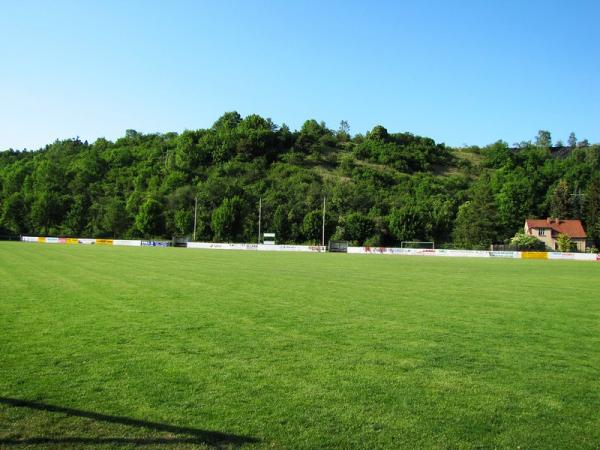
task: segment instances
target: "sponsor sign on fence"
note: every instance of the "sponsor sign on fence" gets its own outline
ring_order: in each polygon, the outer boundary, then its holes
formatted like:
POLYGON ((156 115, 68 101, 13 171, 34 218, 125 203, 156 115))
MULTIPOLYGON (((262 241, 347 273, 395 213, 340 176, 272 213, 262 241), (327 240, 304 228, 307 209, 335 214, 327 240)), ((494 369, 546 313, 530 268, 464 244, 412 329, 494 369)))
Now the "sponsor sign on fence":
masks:
POLYGON ((575 260, 592 261, 597 260, 598 256, 597 254, 587 253, 573 253, 557 252, 553 252, 548 254, 548 259, 571 260, 575 260))
POLYGON ((285 251, 308 252, 324 252, 327 247, 317 246, 287 245, 253 244, 226 243, 187 242, 187 248, 198 249, 236 250, 252 251, 285 251))
POLYGON ((521 255, 522 259, 548 259, 548 253, 546 252, 522 252, 521 255))
POLYGON ((256 250, 257 244, 248 244, 226 243, 217 243, 195 242, 187 242, 187 248, 204 249, 234 250, 256 250))
POLYGON ((115 239, 114 241, 113 239, 113 245, 116 246, 141 246, 141 240, 119 240, 115 239))
POLYGON ((548 253, 548 259, 555 259, 570 260, 574 260, 575 258, 575 254, 573 253, 559 252, 548 253))
POLYGON ((460 257, 470 257, 487 258, 491 256, 489 251, 471 250, 458 250, 444 249, 435 250, 435 256, 460 257))
MULTIPOLYGON (((24 242, 34 242, 58 244, 65 244, 74 245, 78 244, 91 245, 95 244, 100 245, 131 246, 140 246, 142 241, 140 240, 127 240, 105 239, 81 238, 49 237, 42 237, 22 236, 21 239, 24 242)), ((156 243, 153 245, 161 245, 162 243, 156 243)), ((168 245, 168 242, 164 243, 168 245)))
POLYGON ((325 252, 327 247, 317 246, 293 245, 258 245, 257 250, 262 251, 281 251, 304 252, 325 252))
MULTIPOLYGON (((434 256, 457 257, 482 257, 486 258, 491 256, 489 251, 465 250, 435 249, 421 249, 403 248, 381 247, 348 247, 348 253, 369 254, 397 255, 410 256, 434 256)), ((506 252, 512 255, 503 255, 503 257, 516 257, 511 254, 519 252, 506 252)))
POLYGON ((597 261, 600 260, 600 254, 594 254, 590 253, 586 254, 580 253, 576 253, 574 259, 577 260, 597 261))
POLYGON ((497 258, 520 258, 521 256, 520 252, 514 251, 490 251, 490 257, 497 258))
POLYGON ((169 247, 171 244, 171 242, 165 241, 141 241, 141 246, 161 247, 169 247))

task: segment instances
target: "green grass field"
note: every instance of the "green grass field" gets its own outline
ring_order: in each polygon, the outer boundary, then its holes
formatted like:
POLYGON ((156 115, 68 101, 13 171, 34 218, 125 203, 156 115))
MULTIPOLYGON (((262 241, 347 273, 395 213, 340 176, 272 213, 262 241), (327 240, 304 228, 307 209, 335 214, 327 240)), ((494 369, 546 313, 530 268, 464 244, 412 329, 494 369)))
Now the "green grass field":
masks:
POLYGON ((0 243, 0 447, 103 448, 144 445, 179 448, 211 446, 261 448, 600 448, 600 264, 590 262, 463 259, 361 255, 276 253, 0 243))

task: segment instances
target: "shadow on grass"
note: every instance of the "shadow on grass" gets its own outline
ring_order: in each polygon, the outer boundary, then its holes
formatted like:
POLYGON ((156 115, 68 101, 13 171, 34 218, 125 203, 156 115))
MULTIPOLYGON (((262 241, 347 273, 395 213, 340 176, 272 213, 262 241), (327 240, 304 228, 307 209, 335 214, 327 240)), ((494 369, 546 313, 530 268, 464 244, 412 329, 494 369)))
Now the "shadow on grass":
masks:
POLYGON ((63 437, 64 438, 37 437, 21 439, 0 439, 0 446, 4 445, 69 444, 86 444, 91 445, 114 444, 155 445, 180 444, 201 444, 219 447, 224 446, 239 446, 245 444, 260 442, 256 438, 203 430, 135 419, 126 417, 114 416, 24 400, 0 397, 0 404, 16 407, 28 408, 47 412, 64 414, 99 421, 149 429, 154 431, 171 433, 179 435, 187 435, 187 437, 159 438, 109 438, 63 437))

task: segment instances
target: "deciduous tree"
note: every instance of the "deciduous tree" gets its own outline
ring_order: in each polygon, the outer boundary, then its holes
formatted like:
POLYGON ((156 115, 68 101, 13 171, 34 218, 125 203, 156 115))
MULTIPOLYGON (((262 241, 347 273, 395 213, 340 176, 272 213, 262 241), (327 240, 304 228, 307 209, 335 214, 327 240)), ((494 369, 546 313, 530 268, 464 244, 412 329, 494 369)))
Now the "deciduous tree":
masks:
POLYGON ((224 199, 220 206, 213 211, 211 222, 211 227, 214 234, 214 241, 225 241, 230 242, 238 236, 242 227, 240 214, 241 210, 241 199, 237 196, 224 199))
POLYGON ((489 178, 485 174, 473 187, 472 199, 461 205, 458 212, 454 230, 454 241, 458 246, 466 248, 487 248, 498 239, 498 217, 496 204, 489 183, 489 178))
POLYGON ((147 198, 142 204, 138 213, 135 218, 135 223, 137 230, 141 233, 143 237, 153 237, 160 236, 164 227, 164 218, 162 212, 163 206, 154 198, 147 198))
POLYGON ((550 213, 552 217, 564 219, 570 218, 571 214, 571 194, 569 190, 569 186, 566 180, 560 180, 552 192, 550 203, 550 213))

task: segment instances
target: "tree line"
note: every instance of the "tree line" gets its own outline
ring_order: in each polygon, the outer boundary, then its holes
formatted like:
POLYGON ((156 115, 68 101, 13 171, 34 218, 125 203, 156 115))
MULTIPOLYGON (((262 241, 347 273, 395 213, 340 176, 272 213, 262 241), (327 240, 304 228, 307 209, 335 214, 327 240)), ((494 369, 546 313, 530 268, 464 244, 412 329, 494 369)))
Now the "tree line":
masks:
POLYGON ((320 242, 323 198, 327 198, 326 238, 348 240, 356 245, 396 245, 402 241, 435 241, 438 245, 483 248, 492 243, 507 241, 520 230, 526 217, 582 218, 596 246, 600 245, 600 147, 570 136, 567 144, 552 144, 549 133, 541 130, 535 141, 512 146, 500 141, 485 147, 451 148, 432 139, 407 133, 391 133, 381 125, 364 134, 351 135, 348 124, 343 121, 335 131, 322 122, 307 120, 297 132, 257 115, 242 116, 233 111, 220 117, 211 128, 164 134, 144 134, 131 130, 114 142, 101 138, 90 144, 77 138, 57 141, 37 151, 0 151, 0 234, 20 234, 127 238, 154 238, 189 237, 193 234, 194 208, 197 203, 196 240, 251 242, 257 241, 258 203, 262 198, 262 230, 275 232, 279 243, 307 243, 320 242))

